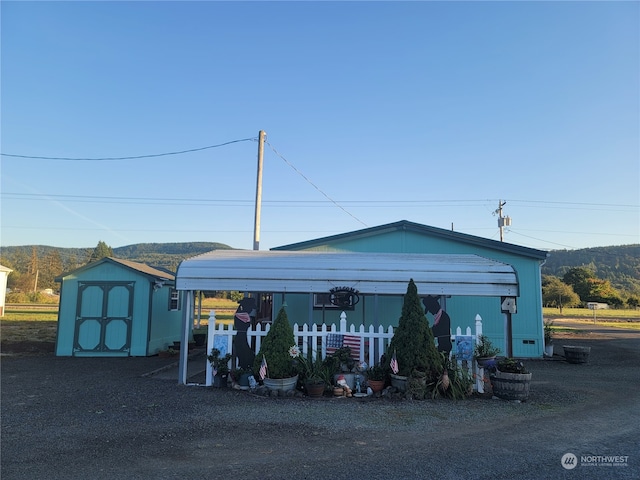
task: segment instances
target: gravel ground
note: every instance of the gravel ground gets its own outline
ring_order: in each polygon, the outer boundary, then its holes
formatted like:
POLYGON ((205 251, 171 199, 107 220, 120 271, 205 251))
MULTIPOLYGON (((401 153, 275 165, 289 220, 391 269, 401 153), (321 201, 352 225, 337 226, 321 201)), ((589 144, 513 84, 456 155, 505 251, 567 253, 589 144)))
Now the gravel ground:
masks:
POLYGON ((528 361, 533 378, 529 402, 517 403, 476 396, 462 401, 439 400, 419 401, 342 398, 262 398, 243 391, 177 385, 177 376, 147 375, 172 361, 158 358, 58 358, 51 355, 3 355, 1 385, 1 479, 109 479, 220 478, 278 479, 282 478, 457 479, 640 478, 640 441, 638 437, 640 394, 640 332, 602 329, 556 342, 556 354, 562 354, 562 342, 593 347, 588 365, 569 365, 558 355, 552 360, 528 361), (598 466, 580 464, 582 455, 615 455, 628 457, 622 466, 598 466), (579 465, 570 471, 562 467, 560 458, 569 451, 577 456, 579 465))

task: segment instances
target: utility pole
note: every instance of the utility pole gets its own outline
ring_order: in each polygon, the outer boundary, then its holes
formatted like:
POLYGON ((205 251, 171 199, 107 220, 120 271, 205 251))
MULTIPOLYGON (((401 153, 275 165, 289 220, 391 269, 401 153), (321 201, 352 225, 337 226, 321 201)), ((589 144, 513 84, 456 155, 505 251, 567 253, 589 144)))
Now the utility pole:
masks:
POLYGON ((511 219, 509 216, 505 217, 502 216, 502 207, 507 204, 501 200, 499 201, 498 209, 494 210, 494 214, 498 213, 498 223, 500 234, 500 240, 502 243, 504 238, 503 231, 505 226, 511 226, 511 219))
POLYGON ((258 147, 257 181, 256 192, 254 226, 253 250, 259 250, 260 234, 261 208, 262 190, 263 153, 264 155, 264 143, 266 135, 266 131, 260 130, 259 132, 258 147))

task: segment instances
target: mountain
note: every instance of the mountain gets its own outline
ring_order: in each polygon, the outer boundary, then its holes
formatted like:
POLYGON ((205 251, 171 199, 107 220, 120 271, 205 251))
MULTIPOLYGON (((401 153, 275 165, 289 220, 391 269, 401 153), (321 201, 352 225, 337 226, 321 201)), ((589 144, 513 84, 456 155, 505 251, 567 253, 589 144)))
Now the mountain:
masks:
MULTIPOLYGON (((187 242, 183 243, 145 243, 113 248, 114 257, 138 262, 175 271, 182 260, 213 250, 224 250, 233 248, 225 244, 213 242, 187 242)), ((60 261, 64 267, 65 272, 84 264, 88 261, 95 247, 85 248, 65 248, 37 245, 13 246, 0 248, 1 257, 0 264, 22 272, 28 271, 26 267, 32 259, 34 251, 37 257, 39 266, 54 253, 58 253, 60 261)))
MULTIPOLYGON (((542 268, 543 275, 553 275, 561 278, 571 268, 584 266, 590 268, 598 278, 609 281, 616 288, 640 296, 640 244, 590 248, 575 250, 553 250, 542 268)), ((113 248, 114 257, 138 262, 175 271, 182 260, 210 251, 233 248, 225 244, 213 242, 187 242, 183 243, 145 243, 113 248)), ((51 262, 52 253, 56 252, 62 265, 61 270, 66 272, 85 264, 88 260, 95 247, 87 248, 61 248, 37 245, 0 247, 0 264, 24 273, 28 271, 35 250, 40 276, 51 262)), ((56 271, 53 275, 59 275, 61 271, 56 271)))
POLYGON ((556 276, 561 278, 570 269, 576 267, 586 267, 592 270, 599 279, 609 280, 612 286, 619 290, 623 290, 637 295, 640 294, 640 244, 589 248, 574 250, 553 250, 542 268, 542 274, 556 276))

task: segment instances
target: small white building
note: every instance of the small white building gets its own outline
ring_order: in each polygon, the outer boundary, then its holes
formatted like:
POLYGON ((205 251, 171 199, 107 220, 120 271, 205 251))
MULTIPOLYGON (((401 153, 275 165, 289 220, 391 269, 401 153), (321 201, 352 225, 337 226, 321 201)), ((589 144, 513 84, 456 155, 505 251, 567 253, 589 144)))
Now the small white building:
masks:
POLYGON ((7 280, 9 273, 13 271, 13 270, 6 267, 0 265, 0 317, 4 316, 5 306, 5 299, 7 291, 7 280))

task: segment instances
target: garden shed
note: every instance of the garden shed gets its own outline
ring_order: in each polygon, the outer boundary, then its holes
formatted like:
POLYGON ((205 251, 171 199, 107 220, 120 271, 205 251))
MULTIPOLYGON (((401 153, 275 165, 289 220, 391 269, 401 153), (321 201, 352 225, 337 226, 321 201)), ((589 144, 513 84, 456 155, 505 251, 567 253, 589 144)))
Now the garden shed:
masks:
POLYGON ((181 294, 175 288, 175 277, 172 273, 140 263, 110 257, 105 257, 55 279, 61 283, 56 346, 56 356, 147 356, 155 354, 180 339, 182 311, 181 294))

